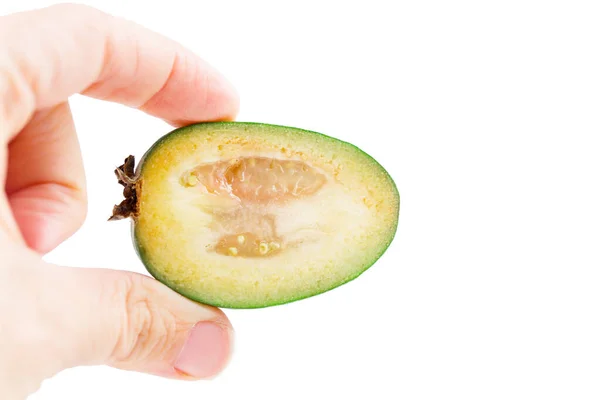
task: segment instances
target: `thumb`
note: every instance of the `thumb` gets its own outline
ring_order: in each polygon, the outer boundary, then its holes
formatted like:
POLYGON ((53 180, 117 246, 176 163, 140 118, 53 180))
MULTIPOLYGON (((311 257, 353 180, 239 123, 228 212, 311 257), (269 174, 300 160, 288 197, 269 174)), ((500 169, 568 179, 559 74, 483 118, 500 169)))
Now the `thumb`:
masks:
POLYGON ((95 269, 68 268, 51 265, 39 269, 42 283, 39 295, 42 319, 47 321, 48 337, 53 338, 55 355, 61 362, 60 369, 81 365, 91 365, 106 364, 114 367, 181 379, 199 379, 212 377, 220 372, 228 362, 232 346, 233 328, 224 313, 216 308, 199 304, 186 299, 152 278, 130 272, 95 269))

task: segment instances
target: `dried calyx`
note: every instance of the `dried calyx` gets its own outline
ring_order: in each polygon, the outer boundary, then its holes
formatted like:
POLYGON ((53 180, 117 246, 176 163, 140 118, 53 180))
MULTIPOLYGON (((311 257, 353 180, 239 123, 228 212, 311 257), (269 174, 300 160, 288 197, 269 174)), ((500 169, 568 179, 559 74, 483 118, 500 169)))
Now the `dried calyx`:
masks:
POLYGON ((117 168, 114 172, 118 179, 118 183, 124 186, 123 195, 126 198, 119 204, 114 206, 112 215, 109 219, 109 221, 125 219, 138 214, 138 199, 137 192, 139 185, 134 171, 135 163, 135 157, 131 155, 125 159, 124 164, 117 168))

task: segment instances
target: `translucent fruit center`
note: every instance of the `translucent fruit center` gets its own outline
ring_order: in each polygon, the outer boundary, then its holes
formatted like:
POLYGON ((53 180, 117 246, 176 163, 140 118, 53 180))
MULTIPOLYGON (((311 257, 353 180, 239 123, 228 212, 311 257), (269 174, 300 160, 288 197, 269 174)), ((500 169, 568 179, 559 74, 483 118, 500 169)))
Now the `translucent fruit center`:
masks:
POLYGON ((180 183, 186 187, 203 189, 206 194, 223 198, 223 200, 235 200, 235 205, 226 210, 212 210, 215 226, 223 234, 213 247, 216 252, 223 255, 239 257, 265 257, 274 255, 282 251, 285 247, 296 243, 286 243, 285 238, 277 234, 276 219, 272 213, 272 209, 316 194, 326 182, 326 177, 321 173, 304 162, 295 160, 281 160, 263 157, 244 157, 231 160, 199 165, 183 174, 180 183))

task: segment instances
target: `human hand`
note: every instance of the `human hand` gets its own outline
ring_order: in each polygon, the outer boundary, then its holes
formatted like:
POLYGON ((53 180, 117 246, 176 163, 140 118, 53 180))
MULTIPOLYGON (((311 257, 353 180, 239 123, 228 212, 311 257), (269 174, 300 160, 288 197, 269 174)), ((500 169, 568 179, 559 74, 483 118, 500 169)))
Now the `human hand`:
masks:
POLYGON ((229 360, 232 336, 231 324, 220 310, 189 301, 147 276, 121 271, 61 267, 44 262, 42 256, 70 236, 84 221, 86 210, 86 188, 80 150, 67 100, 70 95, 78 93, 135 107, 177 126, 197 121, 233 119, 238 109, 237 94, 227 81, 205 63, 177 44, 131 23, 109 16, 89 7, 74 5, 60 5, 0 18, 0 180, 4 183, 5 192, 0 194, 0 392, 5 400, 20 399, 37 390, 42 381, 64 369, 76 366, 101 364, 179 379, 203 379, 219 373, 229 360))

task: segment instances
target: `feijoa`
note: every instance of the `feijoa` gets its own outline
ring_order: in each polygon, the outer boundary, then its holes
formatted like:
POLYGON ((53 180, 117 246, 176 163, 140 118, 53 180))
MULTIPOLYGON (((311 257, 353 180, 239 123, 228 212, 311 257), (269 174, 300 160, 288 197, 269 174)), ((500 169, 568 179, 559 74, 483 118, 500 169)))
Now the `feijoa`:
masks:
POLYGON ((376 262, 389 246, 396 233, 399 213, 399 194, 393 180, 378 162, 353 145, 322 134, 301 129, 266 124, 237 122, 212 122, 195 124, 174 130, 161 138, 146 152, 135 168, 132 155, 115 172, 124 190, 125 201, 114 207, 112 219, 131 218, 133 226, 133 239, 137 253, 151 275, 180 294, 198 302, 226 308, 260 308, 290 302, 320 294, 353 280, 376 262))

